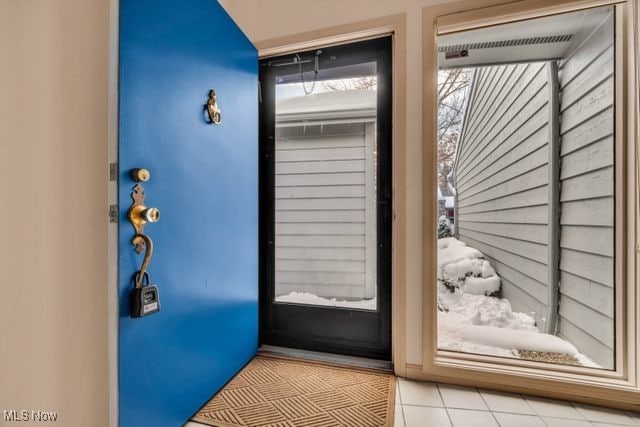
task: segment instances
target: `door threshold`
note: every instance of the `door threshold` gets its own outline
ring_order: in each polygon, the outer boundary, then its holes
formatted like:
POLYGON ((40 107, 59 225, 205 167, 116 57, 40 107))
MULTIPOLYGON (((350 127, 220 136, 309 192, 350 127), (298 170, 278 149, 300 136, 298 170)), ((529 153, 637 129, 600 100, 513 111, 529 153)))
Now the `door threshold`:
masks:
POLYGON ((365 358, 313 351, 266 345, 262 345, 258 350, 258 355, 281 357, 313 361, 341 366, 350 366, 393 373, 393 366, 391 362, 365 358))

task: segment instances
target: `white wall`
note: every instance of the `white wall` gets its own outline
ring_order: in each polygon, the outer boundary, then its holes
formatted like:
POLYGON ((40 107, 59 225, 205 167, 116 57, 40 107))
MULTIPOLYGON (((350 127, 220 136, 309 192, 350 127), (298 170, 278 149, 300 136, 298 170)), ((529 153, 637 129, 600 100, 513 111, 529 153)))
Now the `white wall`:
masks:
MULTIPOLYGON (((0 189, 0 418, 4 409, 57 411, 60 417, 56 425, 75 427, 106 425, 108 412, 107 388, 107 105, 108 83, 108 0, 0 0, 0 189)), ((19 423, 24 426, 43 423, 19 423)))
POLYGON ((218 0, 253 42, 257 42, 277 37, 305 32, 358 21, 406 12, 407 27, 406 78, 407 89, 406 124, 407 150, 406 154, 407 210, 407 244, 406 248, 407 260, 406 325, 407 363, 422 364, 422 288, 422 164, 421 137, 422 45, 421 41, 422 27, 422 7, 446 2, 433 0, 325 0, 318 2, 307 0, 218 0))

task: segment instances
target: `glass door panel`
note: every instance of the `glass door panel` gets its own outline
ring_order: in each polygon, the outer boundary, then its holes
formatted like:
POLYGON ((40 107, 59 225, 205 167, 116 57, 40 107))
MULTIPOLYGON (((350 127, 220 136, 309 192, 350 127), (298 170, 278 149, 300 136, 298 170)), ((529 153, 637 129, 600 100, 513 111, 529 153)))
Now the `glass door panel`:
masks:
POLYGON ((376 145, 377 89, 376 62, 332 68, 332 78, 319 81, 311 71, 278 77, 276 89, 275 194, 275 302, 305 304, 370 310, 376 310, 377 254, 376 145))

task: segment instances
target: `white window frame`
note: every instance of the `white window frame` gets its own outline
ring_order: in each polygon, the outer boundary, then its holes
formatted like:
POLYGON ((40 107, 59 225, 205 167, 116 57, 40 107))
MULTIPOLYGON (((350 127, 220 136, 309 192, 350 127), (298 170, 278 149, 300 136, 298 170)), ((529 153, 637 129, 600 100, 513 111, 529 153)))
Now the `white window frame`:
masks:
POLYGON ((448 382, 601 404, 628 409, 640 410, 640 347, 638 336, 640 329, 640 305, 637 270, 638 260, 638 88, 638 0, 525 0, 517 1, 495 0, 464 0, 423 9, 423 241, 423 365, 407 369, 407 375, 413 378, 448 382), (436 280, 437 252, 436 136, 437 122, 437 36, 447 34, 612 4, 616 9, 615 33, 616 60, 615 91, 616 131, 615 248, 615 337, 616 341, 615 370, 603 370, 576 366, 554 365, 538 362, 453 352, 437 349, 437 289, 434 285, 436 280))

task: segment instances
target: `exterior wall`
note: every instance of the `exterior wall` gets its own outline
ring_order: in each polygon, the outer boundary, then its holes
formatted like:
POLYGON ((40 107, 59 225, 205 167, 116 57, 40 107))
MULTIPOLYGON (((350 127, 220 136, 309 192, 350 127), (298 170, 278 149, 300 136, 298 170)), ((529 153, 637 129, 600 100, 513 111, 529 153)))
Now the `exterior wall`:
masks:
POLYGON ((376 264, 376 227, 375 182, 373 153, 375 149, 375 122, 352 123, 347 125, 313 124, 307 122, 302 126, 277 127, 276 147, 276 296, 296 292, 307 292, 328 298, 371 298, 375 295, 376 264))
MULTIPOLYGON (((107 188, 108 166, 107 162, 109 22, 109 0, 78 0, 50 1, 0 1, 0 51, 2 55, 0 70, 0 189, 2 207, 0 214, 0 411, 15 409, 54 411, 58 413, 58 421, 50 424, 71 427, 106 426, 108 422, 107 301, 107 188)), ((41 423, 24 422, 15 424, 33 425, 41 423)))
POLYGON ((614 330, 614 292, 613 288, 614 268, 614 199, 614 134, 614 95, 613 28, 611 15, 599 28, 589 35, 560 63, 561 108, 561 161, 560 178, 561 182, 560 278, 559 334, 574 344, 603 367, 613 368, 614 330))
POLYGON ((502 278, 502 296, 509 299, 514 310, 533 314, 541 330, 545 330, 548 304, 549 249, 548 245, 549 201, 549 102, 548 65, 543 62, 478 68, 475 73, 472 92, 456 163, 457 209, 456 229, 460 239, 484 253, 502 278))

